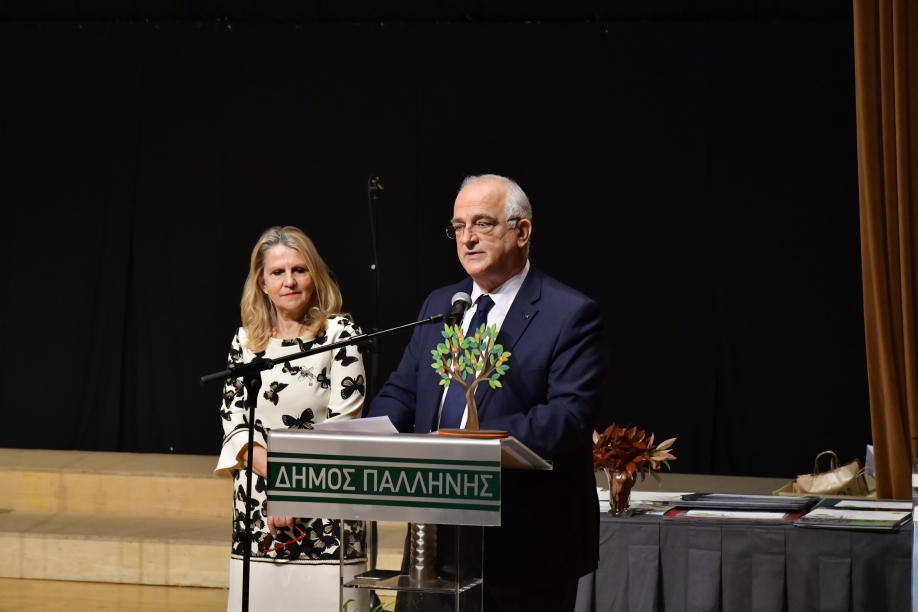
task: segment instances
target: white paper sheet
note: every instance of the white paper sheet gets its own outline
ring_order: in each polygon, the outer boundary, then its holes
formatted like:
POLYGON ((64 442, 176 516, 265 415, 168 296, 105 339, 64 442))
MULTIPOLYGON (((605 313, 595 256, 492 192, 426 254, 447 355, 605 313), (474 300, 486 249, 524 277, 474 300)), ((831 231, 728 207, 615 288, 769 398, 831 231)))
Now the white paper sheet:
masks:
MULTIPOLYGON (((636 491, 632 490, 630 498, 630 507, 645 515, 656 515, 661 516, 673 507, 666 502, 681 500, 683 495, 688 493, 677 492, 673 493, 654 491, 636 491)), ((611 507, 609 500, 609 492, 607 488, 597 487, 597 493, 600 511, 608 511, 611 507)))
POLYGON ((599 506, 600 510, 609 510, 611 506, 609 498, 609 494, 608 489, 603 489, 599 487, 596 487, 599 506))
POLYGON ((685 516, 690 517, 721 518, 734 518, 756 520, 782 520, 786 515, 786 513, 780 512, 746 511, 705 510, 691 510, 685 513, 685 516))
POLYGON ((398 430, 393 425, 387 416, 355 419, 350 420, 316 423, 313 427, 314 430, 339 432, 344 433, 368 433, 391 434, 397 434, 398 430))

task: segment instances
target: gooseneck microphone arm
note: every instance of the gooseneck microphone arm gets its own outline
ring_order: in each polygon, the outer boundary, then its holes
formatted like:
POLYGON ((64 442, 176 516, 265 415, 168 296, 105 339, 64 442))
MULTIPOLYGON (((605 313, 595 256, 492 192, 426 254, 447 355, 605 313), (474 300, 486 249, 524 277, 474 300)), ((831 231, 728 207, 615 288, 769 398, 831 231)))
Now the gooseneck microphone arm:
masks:
MULTIPOLYGON (((203 376, 199 380, 200 384, 204 385, 241 377, 246 391, 245 408, 248 412, 248 437, 247 464, 251 468, 246 470, 246 498, 251 499, 254 452, 255 410, 259 391, 262 385, 261 372, 272 369, 277 362, 271 359, 257 359, 252 362, 237 364, 226 370, 203 376)), ((341 341, 291 354, 283 358, 282 362, 290 361, 348 346, 370 342, 382 335, 426 324, 444 321, 445 315, 438 314, 416 322, 368 334, 361 334, 341 341)), ((251 504, 246 503, 245 524, 245 533, 240 535, 243 551, 242 612, 249 612, 249 593, 252 532, 251 527, 251 504)))
POLYGON ((203 376, 199 379, 200 384, 204 385, 224 380, 228 378, 237 378, 251 372, 260 372, 272 369, 278 361, 285 362, 291 361, 343 347, 368 342, 378 337, 394 332, 444 320, 445 315, 439 314, 417 321, 396 327, 367 334, 361 334, 341 341, 291 354, 277 361, 270 359, 259 359, 248 363, 236 365, 226 370, 203 376))

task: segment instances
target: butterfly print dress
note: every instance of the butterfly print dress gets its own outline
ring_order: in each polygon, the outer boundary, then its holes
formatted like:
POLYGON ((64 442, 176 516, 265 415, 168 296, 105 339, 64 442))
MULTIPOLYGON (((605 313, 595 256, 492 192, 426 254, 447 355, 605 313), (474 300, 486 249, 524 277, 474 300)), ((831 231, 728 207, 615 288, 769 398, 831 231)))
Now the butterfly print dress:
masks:
MULTIPOLYGON (((255 443, 267 447, 267 432, 273 429, 311 429, 315 423, 359 418, 363 407, 365 392, 365 375, 363 361, 358 349, 352 346, 292 361, 284 361, 284 356, 328 343, 332 343, 360 333, 355 324, 345 317, 333 316, 328 319, 327 329, 316 338, 303 337, 292 340, 272 339, 264 352, 256 355, 245 347, 246 333, 241 327, 233 340, 227 364, 247 363, 258 357, 274 359, 276 366, 264 372, 256 408, 255 443)), ((330 518, 297 517, 295 533, 280 531, 276 537, 270 538, 266 523, 267 507, 265 478, 253 474, 252 509, 253 539, 252 546, 252 582, 251 601, 264 601, 261 595, 256 599, 256 577, 285 565, 285 573, 307 571, 314 573, 325 569, 333 580, 317 580, 315 575, 301 578, 267 579, 272 584, 329 584, 327 596, 338 602, 338 567, 342 542, 338 521, 330 518), (276 550, 270 550, 295 539, 300 539, 276 550)), ((244 407, 246 392, 240 379, 225 383, 220 414, 224 429, 223 447, 215 474, 234 478, 230 611, 239 608, 233 601, 241 586, 241 562, 243 551, 240 534, 244 532, 246 473, 237 457, 247 441, 248 414, 244 407)), ((358 574, 366 563, 365 526, 362 521, 345 521, 345 565, 358 574)), ((299 606, 303 605, 303 592, 297 591, 299 606)), ((279 605, 270 609, 285 610, 287 606, 279 605)), ((310 595, 309 601, 319 603, 310 595)), ((283 594, 272 592, 271 597, 283 594)))

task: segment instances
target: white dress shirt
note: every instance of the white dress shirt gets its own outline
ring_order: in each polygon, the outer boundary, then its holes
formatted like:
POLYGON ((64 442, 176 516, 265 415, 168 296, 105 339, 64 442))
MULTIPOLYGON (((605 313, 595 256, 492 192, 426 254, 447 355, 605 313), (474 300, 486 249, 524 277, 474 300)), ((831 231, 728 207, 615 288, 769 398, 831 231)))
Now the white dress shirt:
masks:
MULTIPOLYGON (((492 298, 494 304, 488 313, 487 323, 488 327, 495 325, 499 331, 508 313, 510 308, 530 269, 530 264, 528 259, 523 269, 495 290, 487 294, 492 298)), ((472 305, 465 313, 461 325, 464 334, 468 331, 468 327, 477 309, 477 301, 479 297, 486 294, 477 283, 473 282, 473 287, 471 295, 472 305)), ((438 425, 442 414, 442 408, 449 387, 445 387, 441 399, 439 414, 437 421, 438 425)), ((463 414, 460 427, 462 430, 466 427, 468 416, 467 407, 463 414)))

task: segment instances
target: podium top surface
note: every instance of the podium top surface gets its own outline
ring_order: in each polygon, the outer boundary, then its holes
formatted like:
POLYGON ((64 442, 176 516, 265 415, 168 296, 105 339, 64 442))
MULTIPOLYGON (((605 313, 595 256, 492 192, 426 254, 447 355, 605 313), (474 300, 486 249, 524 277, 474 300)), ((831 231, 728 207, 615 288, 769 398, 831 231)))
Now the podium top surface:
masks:
POLYGON ((479 465, 499 469, 552 470, 552 465, 513 437, 498 439, 486 439, 443 437, 432 434, 388 434, 309 430, 271 430, 269 434, 269 451, 272 456, 282 453, 316 452, 325 455, 330 459, 336 457, 356 459, 370 455, 379 458, 389 458, 402 461, 419 460, 431 460, 479 465))

